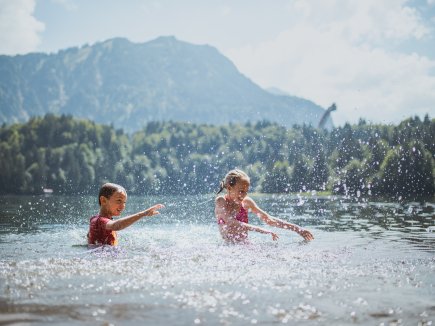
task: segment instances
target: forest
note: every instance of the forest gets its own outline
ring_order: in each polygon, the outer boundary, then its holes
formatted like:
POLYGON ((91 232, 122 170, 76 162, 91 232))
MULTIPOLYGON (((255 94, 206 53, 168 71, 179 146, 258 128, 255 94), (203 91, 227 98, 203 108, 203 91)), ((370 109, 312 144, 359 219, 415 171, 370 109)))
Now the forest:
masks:
POLYGON ((327 193, 356 197, 386 197, 398 200, 407 199, 435 198, 435 119, 411 117, 396 125, 371 124, 361 119, 358 124, 347 124, 330 130, 318 129, 309 125, 295 126, 288 128, 266 121, 242 124, 213 125, 179 122, 149 122, 142 130, 131 133, 108 125, 102 125, 86 120, 79 120, 71 116, 47 114, 43 117, 33 117, 26 123, 3 125, 0 129, 0 194, 42 194, 44 189, 52 189, 54 194, 95 194, 102 183, 111 181, 123 185, 130 194, 166 194, 177 195, 211 193, 217 191, 219 183, 229 169, 238 168, 245 170, 251 178, 251 191, 267 193, 327 193))

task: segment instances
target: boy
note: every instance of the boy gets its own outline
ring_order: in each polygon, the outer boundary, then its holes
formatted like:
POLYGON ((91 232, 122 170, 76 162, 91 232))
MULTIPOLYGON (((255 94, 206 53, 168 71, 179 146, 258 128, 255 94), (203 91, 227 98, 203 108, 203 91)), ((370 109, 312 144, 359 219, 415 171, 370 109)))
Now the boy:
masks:
POLYGON ((160 204, 155 205, 145 210, 129 216, 121 218, 117 220, 113 220, 113 216, 120 216, 126 205, 127 197, 127 192, 122 186, 112 183, 106 183, 100 188, 99 195, 99 199, 100 211, 98 215, 91 217, 89 231, 87 235, 88 241, 88 245, 111 245, 113 246, 118 244, 117 235, 116 231, 122 230, 139 220, 145 216, 151 216, 159 214, 159 209, 164 208, 164 205, 160 204))

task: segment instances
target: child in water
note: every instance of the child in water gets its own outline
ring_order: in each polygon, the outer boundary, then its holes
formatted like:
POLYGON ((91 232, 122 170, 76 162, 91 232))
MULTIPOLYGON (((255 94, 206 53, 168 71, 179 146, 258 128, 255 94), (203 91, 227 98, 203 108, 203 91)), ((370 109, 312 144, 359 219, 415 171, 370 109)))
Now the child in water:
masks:
POLYGON ((215 201, 215 213, 222 238, 228 242, 242 242, 247 240, 248 231, 254 231, 271 235, 273 240, 278 240, 278 235, 263 228, 248 224, 248 210, 254 213, 260 218, 269 225, 294 231, 300 235, 306 240, 314 240, 312 233, 296 225, 281 220, 271 216, 258 207, 254 200, 247 195, 250 184, 250 180, 247 174, 240 170, 237 169, 229 171, 220 185, 220 189, 217 194, 226 188, 226 194, 218 196, 215 201))
POLYGON ((90 218, 90 222, 89 231, 87 235, 88 241, 88 245, 111 245, 113 246, 118 244, 117 235, 116 231, 122 230, 139 220, 145 216, 152 216, 160 213, 157 211, 165 206, 161 204, 155 205, 145 210, 129 216, 121 218, 117 220, 113 220, 113 216, 119 216, 125 208, 127 199, 127 192, 122 186, 112 183, 106 183, 100 188, 99 195, 99 200, 100 210, 99 214, 90 218))

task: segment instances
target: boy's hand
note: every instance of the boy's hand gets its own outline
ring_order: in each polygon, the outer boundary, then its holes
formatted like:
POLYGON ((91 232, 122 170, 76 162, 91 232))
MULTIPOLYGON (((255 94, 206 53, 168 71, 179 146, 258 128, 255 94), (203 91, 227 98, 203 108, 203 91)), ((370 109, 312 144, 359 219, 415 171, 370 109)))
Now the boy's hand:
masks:
POLYGON ((144 211, 146 217, 147 216, 153 216, 161 213, 158 210, 165 207, 165 206, 161 204, 157 204, 153 206, 144 211))

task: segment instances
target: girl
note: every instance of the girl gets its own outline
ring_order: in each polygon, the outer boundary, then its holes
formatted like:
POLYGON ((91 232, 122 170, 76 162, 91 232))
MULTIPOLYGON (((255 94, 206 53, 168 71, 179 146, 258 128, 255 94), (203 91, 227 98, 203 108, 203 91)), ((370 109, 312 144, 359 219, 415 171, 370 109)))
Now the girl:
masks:
POLYGON ((145 210, 137 213, 117 220, 113 220, 113 216, 120 216, 126 205, 127 197, 127 192, 122 186, 112 183, 106 183, 100 188, 99 195, 99 199, 100 211, 98 215, 91 217, 89 231, 87 235, 88 241, 88 245, 117 245, 118 243, 116 231, 121 230, 129 226, 145 216, 152 216, 160 213, 158 209, 165 207, 161 204, 157 204, 145 210))
POLYGON ((217 197, 215 201, 215 213, 222 238, 228 242, 242 242, 246 241, 248 235, 248 231, 254 231, 271 235, 273 240, 278 240, 278 235, 272 232, 262 228, 248 224, 248 210, 254 213, 260 218, 269 225, 294 231, 300 235, 306 240, 313 240, 314 238, 310 232, 294 224, 289 223, 273 217, 268 214, 259 208, 253 199, 247 196, 250 184, 250 180, 247 174, 240 170, 237 169, 229 171, 220 185, 220 189, 217 194, 226 188, 226 194, 217 197))

